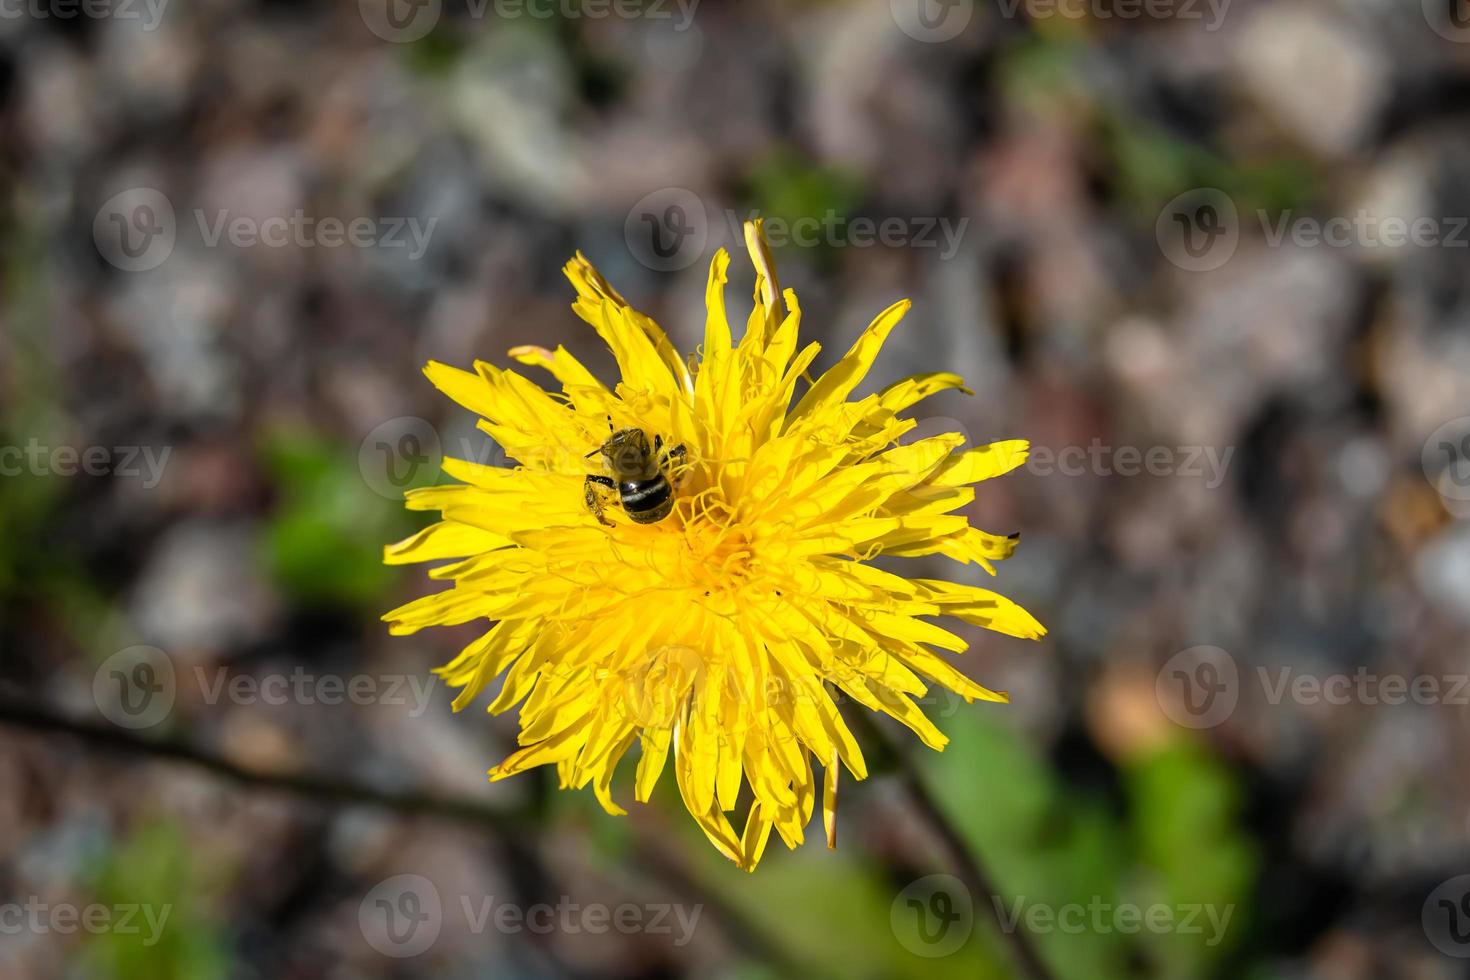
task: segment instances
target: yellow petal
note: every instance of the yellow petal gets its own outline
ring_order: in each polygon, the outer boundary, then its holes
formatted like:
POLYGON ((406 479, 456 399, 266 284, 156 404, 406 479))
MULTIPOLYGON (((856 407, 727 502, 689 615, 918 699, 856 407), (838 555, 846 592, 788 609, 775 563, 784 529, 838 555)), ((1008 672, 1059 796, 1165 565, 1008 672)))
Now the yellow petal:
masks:
POLYGON ((1011 600, 994 592, 966 585, 935 580, 915 580, 925 591, 925 598, 939 606, 943 614, 954 616, 972 624, 1020 638, 1037 639, 1046 634, 1046 629, 1028 612, 1011 600))
POLYGON ((957 486, 975 483, 1007 473, 1023 464, 1029 455, 1029 441, 1019 439, 1002 441, 975 448, 955 456, 931 482, 938 486, 957 486))
POLYGON ((903 300, 892 305, 876 318, 840 362, 827 371, 803 397, 788 419, 788 427, 800 419, 816 416, 829 407, 844 400, 865 377, 890 333, 911 307, 909 300, 903 300))
POLYGON ((384 547, 384 564, 402 564, 462 557, 505 547, 511 544, 510 539, 494 532, 451 521, 440 521, 395 544, 384 547))

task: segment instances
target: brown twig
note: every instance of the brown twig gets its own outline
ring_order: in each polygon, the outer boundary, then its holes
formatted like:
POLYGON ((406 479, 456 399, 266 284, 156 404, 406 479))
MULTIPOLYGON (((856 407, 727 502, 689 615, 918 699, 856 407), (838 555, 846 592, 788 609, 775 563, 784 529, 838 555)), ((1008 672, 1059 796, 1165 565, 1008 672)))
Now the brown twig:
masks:
MULTIPOLYGON (((472 799, 390 791, 330 777, 253 771, 184 742, 150 738, 128 730, 79 721, 9 696, 0 696, 0 724, 76 739, 93 749, 136 755, 190 766, 245 786, 284 793, 333 806, 372 806, 407 815, 420 815, 457 822, 500 835, 524 834, 536 825, 527 813, 496 808, 472 799)), ((819 976, 810 965, 798 961, 731 903, 705 887, 659 849, 642 840, 634 844, 635 865, 666 886, 694 898, 718 917, 728 938, 740 951, 769 963, 783 975, 819 976)))
POLYGON ((922 777, 908 747, 894 739, 865 713, 861 713, 863 724, 896 760, 900 776, 914 805, 940 839, 956 871, 977 902, 989 908, 996 929, 1009 949, 1020 976, 1030 980, 1053 980, 1053 974, 1018 921, 1009 927, 1001 918, 995 901, 1001 894, 979 856, 965 841, 939 805, 922 777))

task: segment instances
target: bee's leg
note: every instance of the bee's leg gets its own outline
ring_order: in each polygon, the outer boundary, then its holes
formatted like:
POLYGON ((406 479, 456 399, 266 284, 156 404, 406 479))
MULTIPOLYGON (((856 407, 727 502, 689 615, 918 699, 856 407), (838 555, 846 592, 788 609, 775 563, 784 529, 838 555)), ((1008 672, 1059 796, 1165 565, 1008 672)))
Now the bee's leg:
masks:
MULTIPOLYGON (((685 463, 687 452, 686 448, 682 443, 669 450, 664 456, 662 461, 664 466, 667 467, 671 461, 681 466, 685 463)), ((675 480, 676 484, 682 480, 683 473, 681 472, 676 475, 675 480)))
POLYGON ((612 479, 605 476, 587 475, 584 485, 584 500, 587 507, 600 523, 606 526, 612 526, 612 522, 606 519, 603 513, 603 503, 597 488, 616 489, 616 485, 612 479))

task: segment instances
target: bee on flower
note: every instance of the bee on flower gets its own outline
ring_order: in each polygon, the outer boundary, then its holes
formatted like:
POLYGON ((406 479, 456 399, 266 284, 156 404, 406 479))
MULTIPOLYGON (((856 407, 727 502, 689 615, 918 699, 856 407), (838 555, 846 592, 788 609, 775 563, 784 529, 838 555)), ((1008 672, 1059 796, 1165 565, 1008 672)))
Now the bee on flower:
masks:
POLYGON ((579 253, 564 270, 578 293, 574 309, 613 350, 622 379, 610 389, 563 348, 515 347, 511 358, 550 373, 562 390, 551 393, 514 371, 479 362, 468 372, 431 361, 425 373, 449 397, 482 417, 478 425, 520 465, 501 468, 446 458, 443 469, 460 484, 408 491, 409 509, 440 512, 442 520, 384 551, 387 563, 446 561, 429 575, 452 585, 384 616, 396 636, 431 626, 487 621, 485 632, 438 672, 459 691, 453 708, 462 710, 502 677, 489 712, 520 706, 519 749, 489 772, 492 780, 555 763, 563 789, 591 786, 604 809, 619 816, 612 783, 619 762, 638 744, 633 797, 646 802, 670 762, 683 802, 715 847, 742 868, 754 870, 774 829, 789 848, 800 844, 817 802, 813 761, 822 769, 822 810, 827 839, 833 845, 839 770, 863 780, 867 772, 861 748, 837 708, 838 696, 897 719, 935 750, 948 741, 913 701, 934 681, 971 700, 1007 701, 959 672, 944 654, 964 652, 967 643, 930 619, 946 616, 1020 638, 1040 638, 1046 630, 1005 596, 971 585, 894 574, 870 563, 875 557, 942 555, 986 569, 1012 554, 1018 539, 974 529, 959 511, 974 499, 973 484, 1011 471, 1027 459, 1027 442, 1015 439, 967 449, 953 433, 898 443, 917 423, 901 414, 931 393, 964 387, 961 377, 944 371, 911 377, 861 399, 851 397, 911 304, 900 301, 879 314, 835 366, 807 384, 819 344, 799 344, 800 309, 794 292, 780 290, 759 223, 748 223, 744 235, 756 273, 755 302, 740 341, 735 341, 724 304, 729 256, 721 249, 709 269, 703 350, 686 362, 653 320, 631 308, 579 253), (750 800, 739 833, 730 820, 745 784, 750 800))

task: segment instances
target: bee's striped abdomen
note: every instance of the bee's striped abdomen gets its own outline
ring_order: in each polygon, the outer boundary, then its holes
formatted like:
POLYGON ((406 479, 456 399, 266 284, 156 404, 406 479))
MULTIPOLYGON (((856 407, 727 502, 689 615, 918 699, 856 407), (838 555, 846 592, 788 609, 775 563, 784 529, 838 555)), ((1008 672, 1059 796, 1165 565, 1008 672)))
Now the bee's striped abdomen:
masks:
POLYGON ((625 512, 637 523, 654 523, 666 516, 672 508, 672 490, 667 478, 661 473, 651 478, 619 482, 618 486, 620 501, 625 512))

